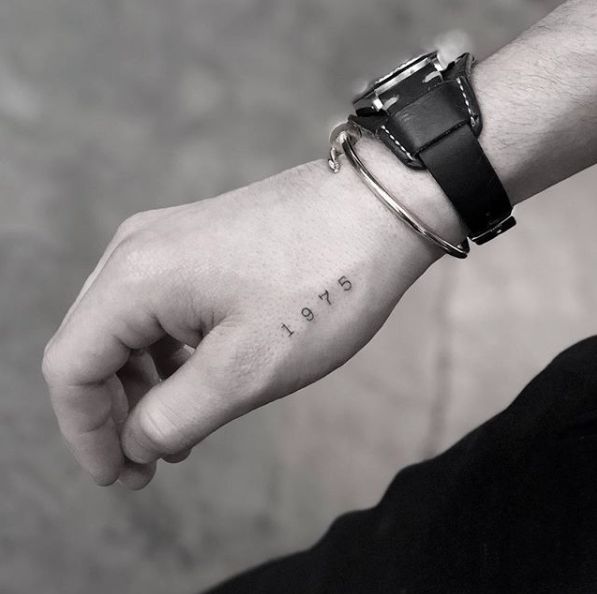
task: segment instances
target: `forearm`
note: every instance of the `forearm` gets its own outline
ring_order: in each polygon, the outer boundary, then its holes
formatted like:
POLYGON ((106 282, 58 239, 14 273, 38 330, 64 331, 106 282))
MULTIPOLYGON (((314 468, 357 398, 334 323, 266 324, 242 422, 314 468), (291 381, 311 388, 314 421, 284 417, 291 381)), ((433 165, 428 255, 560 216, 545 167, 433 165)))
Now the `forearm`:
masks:
MULTIPOLYGON (((517 204, 546 188, 597 162, 597 4, 592 0, 578 0, 564 4, 514 41, 477 66, 474 71, 474 83, 483 113, 484 127, 480 140, 485 151, 505 186, 513 204, 517 204)), ((360 147, 366 161, 387 186, 410 208, 435 229, 453 240, 462 239, 464 231, 452 206, 428 173, 413 171, 403 166, 383 147, 369 138, 360 147)))
POLYGON ((474 78, 485 115, 485 125, 482 141, 486 151, 509 193, 513 204, 519 203, 548 187, 597 162, 597 3, 593 0, 577 0, 563 5, 516 40, 479 65, 474 78))

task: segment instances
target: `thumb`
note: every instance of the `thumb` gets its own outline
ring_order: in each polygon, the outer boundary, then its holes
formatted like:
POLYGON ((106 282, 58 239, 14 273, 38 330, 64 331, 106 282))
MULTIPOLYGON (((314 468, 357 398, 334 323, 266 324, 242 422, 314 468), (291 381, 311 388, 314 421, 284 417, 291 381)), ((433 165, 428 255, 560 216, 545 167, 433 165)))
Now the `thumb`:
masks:
POLYGON ((246 329, 234 328, 222 324, 213 329, 204 339, 188 361, 166 380, 152 388, 131 412, 122 432, 122 445, 125 455, 131 460, 138 463, 148 463, 161 457, 174 454, 194 446, 216 429, 256 407, 262 402, 263 382, 258 378, 263 377, 260 353, 246 329))

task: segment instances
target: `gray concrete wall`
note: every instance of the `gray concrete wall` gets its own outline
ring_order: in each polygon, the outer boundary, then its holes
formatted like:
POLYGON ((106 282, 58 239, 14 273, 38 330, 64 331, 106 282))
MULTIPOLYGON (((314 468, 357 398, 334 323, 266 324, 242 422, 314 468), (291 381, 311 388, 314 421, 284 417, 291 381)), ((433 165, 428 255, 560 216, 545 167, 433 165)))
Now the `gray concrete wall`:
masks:
POLYGON ((0 591, 4 594, 70 594, 192 592, 254 563, 313 543, 337 513, 375 503, 398 468, 436 452, 500 408, 564 345, 596 331, 597 279, 594 275, 597 170, 587 171, 519 209, 520 225, 503 239, 476 251, 466 264, 444 259, 414 287, 376 339, 346 366, 318 384, 232 424, 210 437, 182 467, 162 467, 153 485, 141 494, 94 487, 75 465, 61 442, 38 370, 42 348, 119 222, 132 212, 205 198, 325 154, 327 125, 347 110, 353 82, 400 59, 421 43, 448 29, 465 29, 481 57, 499 47, 558 3, 554 0, 125 0, 2 0, 0 9, 0 591))

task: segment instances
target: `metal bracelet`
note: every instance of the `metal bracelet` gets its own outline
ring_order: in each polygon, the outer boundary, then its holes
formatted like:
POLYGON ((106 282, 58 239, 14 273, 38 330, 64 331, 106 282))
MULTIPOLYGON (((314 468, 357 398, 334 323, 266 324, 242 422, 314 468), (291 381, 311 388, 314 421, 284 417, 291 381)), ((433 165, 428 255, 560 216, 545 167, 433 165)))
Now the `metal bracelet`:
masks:
POLYGON ((441 238, 410 212, 395 199, 368 169, 359 157, 355 150, 354 145, 361 137, 361 132, 358 127, 349 123, 340 125, 333 131, 330 140, 331 145, 328 164, 333 173, 339 173, 341 166, 339 158, 343 153, 348 161, 365 184, 381 202, 401 220, 416 232, 439 247, 451 256, 461 259, 466 258, 470 250, 470 246, 466 239, 456 246, 441 238))

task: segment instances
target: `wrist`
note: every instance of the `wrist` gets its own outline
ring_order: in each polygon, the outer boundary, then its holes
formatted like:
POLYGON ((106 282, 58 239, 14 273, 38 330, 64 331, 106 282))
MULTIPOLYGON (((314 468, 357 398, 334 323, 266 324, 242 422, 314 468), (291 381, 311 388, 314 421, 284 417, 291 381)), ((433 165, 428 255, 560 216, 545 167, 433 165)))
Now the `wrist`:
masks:
MULTIPOLYGON (((510 207, 594 163, 597 158, 597 136, 593 134, 597 120, 594 98, 597 94, 597 84, 587 73, 596 56, 595 27, 586 23, 589 11, 595 17, 589 2, 579 1, 565 5, 527 33, 519 40, 505 47, 473 70, 474 89, 483 115, 483 127, 479 142, 490 163, 483 169, 474 151, 463 150, 461 154, 474 155, 466 163, 453 142, 442 156, 440 148, 435 151, 435 177, 442 182, 451 182, 450 167, 456 171, 455 180, 462 179, 456 192, 449 192, 472 232, 484 230, 479 223, 503 213, 510 207), (483 173, 488 169, 492 172, 493 182, 483 173), (489 190, 500 188, 501 194, 489 190), (439 165, 446 162, 443 171, 439 165)), ((397 149, 382 131, 384 118, 369 118, 376 105, 369 105, 376 90, 372 89, 357 100, 355 122, 385 142, 364 138, 358 145, 358 153, 367 166, 398 201, 446 240, 458 243, 464 236, 464 228, 453 206, 429 173, 410 169, 403 164, 410 155, 397 149)), ((384 79, 384 97, 388 97, 394 79, 384 79)), ((415 116, 409 112, 403 119, 408 123, 415 116)))
MULTIPOLYGON (((385 147, 375 139, 364 136, 358 145, 358 152, 364 162, 389 192, 396 198, 398 202, 444 239, 453 244, 460 244, 466 238, 466 230, 454 207, 437 183, 428 172, 409 168, 397 161, 396 157, 385 147)), ((413 233, 420 250, 429 254, 429 261, 434 261, 445 253, 420 235, 413 233)))
MULTIPOLYGON (((326 164, 320 163, 320 167, 326 171, 323 193, 326 197, 332 194, 341 198, 335 208, 342 210, 342 218, 358 231, 359 240, 372 262, 386 278, 395 278, 397 283, 393 290, 397 298, 434 262, 444 254, 442 250, 411 229, 384 205, 367 187, 345 159, 338 174, 332 174, 326 164)), ((358 142, 356 149, 361 159, 387 189, 400 203, 443 238, 455 244, 461 243, 465 236, 464 229, 454 208, 431 177, 420 171, 415 171, 401 165, 385 147, 373 139, 365 137, 358 142)))
MULTIPOLYGON (((523 36, 520 40, 505 47, 473 70, 474 85, 483 116, 484 125, 479 142, 506 190, 512 205, 516 204, 595 162, 597 158, 597 136, 592 133, 597 123, 597 113, 594 99, 597 93, 597 85, 586 73, 595 55, 594 26, 583 25, 575 36, 570 36, 570 17, 562 19, 569 11, 578 18, 591 11, 591 3, 579 1, 565 5, 523 36)), ((397 200, 438 234, 450 242, 458 243, 464 238, 465 229, 453 206, 429 173, 409 169, 398 161, 391 151, 375 140, 365 137, 358 144, 358 153, 367 166, 397 200)), ((437 259, 442 253, 407 228, 381 205, 349 167, 343 167, 350 172, 339 174, 350 181, 353 193, 361 199, 369 193, 367 203, 377 203, 376 208, 409 236, 404 238, 412 248, 412 259, 423 269, 437 259)))

